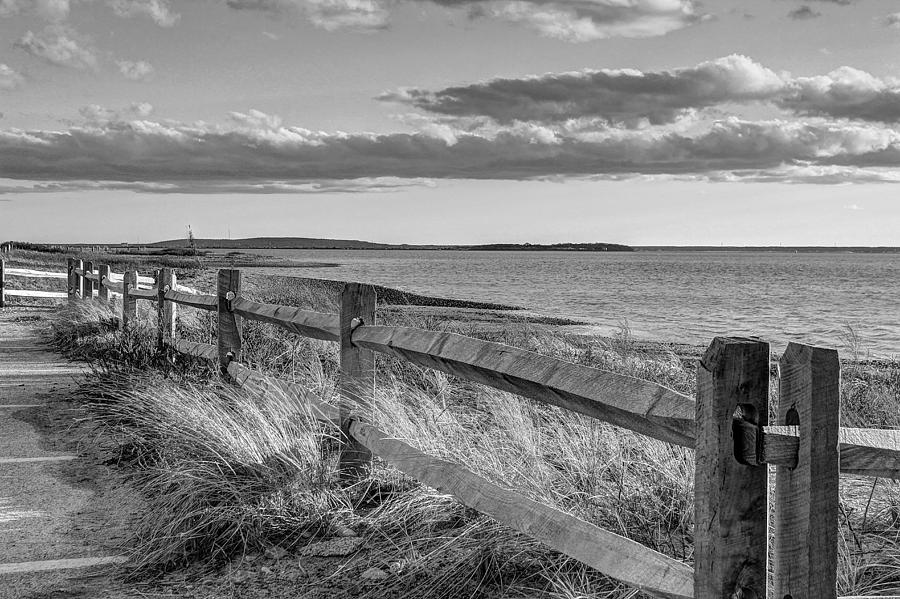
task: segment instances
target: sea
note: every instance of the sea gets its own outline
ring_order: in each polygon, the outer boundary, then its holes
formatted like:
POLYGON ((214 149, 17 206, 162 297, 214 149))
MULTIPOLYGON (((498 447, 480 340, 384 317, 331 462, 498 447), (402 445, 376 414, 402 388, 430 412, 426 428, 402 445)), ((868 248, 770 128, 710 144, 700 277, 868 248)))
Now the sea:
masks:
POLYGON ((674 251, 584 252, 396 250, 250 250, 255 253, 303 261, 335 264, 324 268, 272 268, 246 269, 260 273, 366 282, 434 296, 519 305, 544 315, 569 317, 587 322, 587 328, 606 335, 626 325, 638 339, 706 345, 717 335, 757 336, 770 342, 777 352, 793 340, 855 352, 873 358, 900 358, 900 254, 823 252, 815 253, 764 251, 674 251))

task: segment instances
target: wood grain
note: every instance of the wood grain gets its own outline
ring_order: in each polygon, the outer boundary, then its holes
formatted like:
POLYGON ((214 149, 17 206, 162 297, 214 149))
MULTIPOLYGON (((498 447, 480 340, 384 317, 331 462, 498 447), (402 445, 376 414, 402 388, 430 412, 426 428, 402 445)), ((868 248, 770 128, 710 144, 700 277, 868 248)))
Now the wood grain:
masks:
POLYGON ((122 305, 122 309, 120 321, 120 329, 128 329, 135 320, 137 315, 137 302, 133 292, 137 290, 137 285, 138 275, 136 271, 126 271, 123 276, 122 305))
POLYGON ((165 293, 165 300, 173 302, 183 305, 199 309, 214 311, 218 309, 218 299, 216 295, 194 294, 171 290, 165 293))
POLYGON ((358 346, 398 357, 413 363, 593 417, 665 441, 692 448, 696 433, 694 429, 695 403, 692 398, 653 382, 575 364, 506 345, 479 340, 455 334, 398 327, 376 327, 365 325, 354 331, 353 343, 358 346))
POLYGON ((598 527, 576 517, 530 499, 514 491, 503 488, 469 471, 459 464, 429 456, 369 425, 353 419, 349 428, 351 435, 374 453, 404 473, 441 492, 451 494, 465 505, 541 542, 550 547, 626 584, 656 597, 685 599, 693 597, 692 569, 687 565, 641 545, 634 541, 598 527))
POLYGON ((0 257, 0 308, 5 307, 5 289, 6 273, 5 260, 0 257))
POLYGON ((74 258, 67 258, 67 297, 71 303, 75 298, 77 293, 77 277, 75 273, 75 266, 76 266, 74 258))
POLYGON ((695 482, 694 584, 696 599, 728 599, 734 597, 765 599, 767 595, 767 467, 741 464, 736 456, 733 423, 738 409, 741 418, 765 427, 767 422, 769 389, 769 344, 753 339, 716 337, 704 355, 698 369, 696 424, 697 428, 695 482))
POLYGON ((156 301, 158 300, 158 291, 154 288, 148 289, 144 289, 136 288, 129 291, 130 296, 141 300, 156 301))
POLYGON ((165 296, 166 292, 176 287, 176 276, 174 270, 170 268, 162 268, 157 271, 156 283, 157 289, 157 345, 161 350, 166 340, 173 340, 175 337, 176 304, 165 300, 165 296))
POLYGON ((184 340, 176 340, 168 344, 178 352, 195 357, 214 361, 218 359, 218 350, 215 345, 188 341, 184 340))
POLYGON ((365 418, 371 418, 374 401, 374 352, 370 349, 356 344, 353 338, 355 331, 365 325, 375 325, 376 296, 374 287, 357 283, 349 283, 344 286, 341 296, 340 329, 340 369, 338 385, 342 442, 339 460, 339 474, 342 480, 351 481, 366 475, 371 463, 371 452, 348 433, 352 416, 361 415, 365 418))
POLYGON ((331 424, 337 429, 340 424, 340 416, 338 408, 325 402, 313 392, 297 384, 274 377, 266 376, 239 363, 231 361, 228 365, 227 370, 233 381, 240 386, 257 393, 263 394, 275 391, 302 402, 304 406, 304 411, 308 409, 311 414, 318 419, 331 424))
POLYGON ((41 298, 67 298, 68 296, 67 292, 48 291, 40 290, 28 290, 6 289, 4 292, 6 296, 30 297, 41 298))
POLYGON ((104 281, 109 277, 110 270, 109 266, 105 264, 98 265, 98 296, 101 301, 108 302, 109 298, 109 288, 104 285, 104 281))
POLYGON ((76 258, 73 262, 73 276, 75 295, 78 299, 83 297, 83 281, 82 277, 83 271, 83 262, 76 258))
POLYGON ((108 279, 104 279, 101 283, 102 286, 108 290, 120 294, 122 294, 124 290, 124 284, 121 282, 114 282, 108 279))
POLYGON ((83 268, 83 300, 88 301, 92 301, 93 299, 94 283, 91 277, 93 274, 93 261, 85 261, 83 268))
POLYGON ((837 599, 836 582, 838 544, 839 488, 840 366, 837 351, 790 342, 780 361, 780 380, 778 420, 786 425, 796 425, 799 431, 798 454, 796 467, 776 466, 776 479, 774 523, 774 588, 776 597, 789 596, 793 599, 837 599))
POLYGON ((293 307, 257 302, 243 298, 237 298, 233 303, 234 312, 245 318, 276 325, 301 336, 330 341, 340 341, 340 319, 338 315, 303 310, 293 307))
POLYGON ((242 342, 242 326, 241 317, 233 312, 231 302, 240 294, 241 286, 241 271, 234 269, 219 269, 217 280, 217 314, 218 318, 217 331, 217 343, 220 367, 224 373, 227 369, 229 361, 241 362, 242 342))
POLYGON ((27 278, 44 278, 65 279, 69 278, 66 272, 53 272, 19 268, 6 268, 6 274, 9 276, 15 276, 27 278))

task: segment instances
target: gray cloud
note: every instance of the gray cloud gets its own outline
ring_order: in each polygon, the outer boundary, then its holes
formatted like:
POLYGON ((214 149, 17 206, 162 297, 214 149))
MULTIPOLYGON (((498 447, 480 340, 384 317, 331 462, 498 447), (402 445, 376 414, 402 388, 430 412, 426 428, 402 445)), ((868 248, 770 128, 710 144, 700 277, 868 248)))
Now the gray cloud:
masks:
POLYGON ((152 65, 145 61, 138 61, 118 60, 116 63, 122 75, 128 79, 134 81, 143 81, 148 79, 154 74, 154 69, 152 65))
POLYGON ((806 4, 789 12, 788 17, 795 20, 805 20, 817 18, 822 16, 822 13, 814 10, 806 4))
POLYGON ((79 69, 96 69, 98 60, 95 51, 87 42, 70 27, 63 25, 52 25, 47 27, 40 33, 36 34, 29 30, 19 40, 14 43, 15 47, 22 50, 31 55, 58 66, 79 69))
POLYGON ((19 73, 7 65, 0 62, 0 90, 11 90, 20 86, 24 81, 24 77, 19 73))
POLYGON ((157 24, 162 27, 170 27, 176 24, 180 18, 179 14, 172 11, 166 0, 110 0, 109 5, 117 15, 125 18, 139 16, 143 15, 149 17, 157 24))
POLYGON ((900 12, 896 12, 898 13, 893 13, 888 15, 884 18, 884 22, 886 26, 893 28, 900 28, 900 12))
POLYGON ((776 73, 744 56, 732 55, 692 67, 658 72, 643 72, 635 70, 589 70, 571 73, 555 73, 515 79, 497 79, 433 91, 419 88, 408 88, 380 95, 379 99, 407 104, 430 113, 455 117, 490 118, 501 124, 519 121, 562 122, 572 119, 600 119, 612 124, 629 125, 672 123, 694 111, 726 104, 766 103, 798 114, 888 122, 900 122, 900 82, 878 78, 860 70, 843 67, 821 77, 794 77, 776 73))
POLYGON ((152 184, 173 184, 196 190, 211 189, 208 182, 264 192, 285 181, 291 184, 387 177, 439 179, 443 178, 520 179, 559 176, 623 177, 661 174, 697 177, 728 176, 740 180, 746 172, 768 172, 770 177, 785 165, 804 165, 809 168, 842 167, 848 172, 857 169, 897 168, 900 164, 900 131, 877 125, 778 121, 749 122, 728 118, 692 135, 654 130, 599 130, 567 135, 533 126, 502 129, 490 135, 460 132, 439 136, 422 133, 377 135, 315 132, 296 127, 262 124, 261 116, 226 127, 140 120, 131 122, 98 120, 61 131, 26 131, 14 129, 0 131, 0 158, 6 178, 36 181, 94 180, 152 184))
MULTIPOLYGON (((705 18, 697 12, 694 0, 560 0, 403 0, 409 3, 429 3, 448 8, 464 9, 471 18, 492 18, 525 25, 544 35, 574 42, 580 42, 612 37, 645 37, 662 35, 688 26, 705 18)), ((386 27, 389 19, 387 0, 226 0, 226 5, 237 10, 251 10, 282 14, 289 12, 305 13, 314 25, 330 30, 345 27, 360 29, 377 29, 386 27)))
POLYGON ((6 17, 23 13, 32 13, 44 19, 51 21, 58 22, 66 19, 70 11, 70 4, 69 0, 0 0, 0 17, 6 17))

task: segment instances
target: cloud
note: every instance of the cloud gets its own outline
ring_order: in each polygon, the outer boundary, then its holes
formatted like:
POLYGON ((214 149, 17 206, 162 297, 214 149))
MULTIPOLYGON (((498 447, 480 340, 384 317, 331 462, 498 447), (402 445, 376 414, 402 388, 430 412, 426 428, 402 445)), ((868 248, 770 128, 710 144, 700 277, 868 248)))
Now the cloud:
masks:
POLYGON ((88 105, 79 109, 79 113, 86 122, 92 125, 106 126, 113 122, 120 122, 132 118, 138 118, 143 119, 153 114, 154 108, 152 104, 144 102, 135 102, 123 109, 113 109, 94 104, 88 105))
POLYGON ((470 118, 488 118, 500 123, 519 121, 563 122, 575 119, 598 119, 614 125, 636 126, 673 123, 700 110, 731 104, 763 103, 801 115, 843 118, 882 122, 900 122, 900 80, 879 78, 852 67, 841 67, 824 76, 796 77, 776 73, 745 56, 732 55, 692 67, 654 72, 609 69, 550 74, 511 79, 496 79, 432 91, 419 88, 405 88, 380 95, 378 99, 410 105, 431 114, 470 118))
POLYGON ((822 13, 814 10, 806 4, 789 12, 788 17, 795 20, 805 20, 817 18, 822 16, 822 13))
POLYGON ((518 79, 495 79, 482 83, 448 88, 434 92, 414 88, 381 95, 378 99, 406 103, 429 112, 454 116, 486 116, 504 124, 517 120, 549 122, 581 118, 600 118, 613 123, 627 123, 645 120, 652 124, 673 122, 691 110, 728 102, 765 101, 784 87, 784 82, 776 73, 743 56, 733 55, 693 67, 671 71, 645 72, 631 69, 621 70, 591 70, 529 77, 518 79))
POLYGON ((15 15, 22 13, 33 13, 42 18, 50 21, 57 22, 65 20, 68 16, 70 11, 70 4, 69 0, 0 0, 0 17, 5 17, 15 15))
POLYGON ((896 28, 900 29, 900 12, 887 15, 884 19, 885 25, 892 28, 896 28))
POLYGON ((0 90, 11 90, 20 86, 25 81, 22 75, 7 65, 0 62, 0 90))
POLYGON ((33 56, 55 65, 65 67, 84 70, 97 68, 97 58, 95 52, 82 37, 77 34, 72 28, 62 25, 53 25, 46 27, 41 33, 36 34, 29 30, 19 40, 15 42, 14 46, 33 56))
POLYGON ((158 25, 162 27, 170 27, 176 24, 180 18, 180 14, 172 12, 166 0, 110 0, 109 5, 118 16, 128 18, 128 17, 145 16, 149 17, 158 25))
MULTIPOLYGON (((546 36, 574 42, 581 42, 613 37, 646 37, 662 35, 703 20, 705 16, 697 12, 694 0, 408 0, 404 1, 409 4, 431 4, 446 8, 464 10, 470 18, 491 18, 524 25, 546 36)), ((345 28, 372 30, 386 28, 389 20, 388 6, 398 4, 401 0, 390 2, 386 0, 226 0, 226 5, 234 9, 268 12, 273 14, 304 13, 315 26, 330 30, 345 28)))
POLYGON ((570 133, 522 124, 485 133, 455 131, 452 140, 424 133, 324 133, 281 124, 278 118, 259 112, 233 113, 230 125, 141 120, 126 121, 98 108, 88 107, 85 123, 62 130, 0 130, 0 158, 6 178, 35 181, 105 181, 179 186, 200 192, 230 186, 234 189, 269 191, 286 181, 292 185, 367 178, 434 179, 452 178, 523 179, 560 176, 617 178, 662 175, 731 180, 766 177, 770 180, 788 180, 778 172, 793 169, 796 180, 816 181, 826 168, 829 183, 837 171, 848 182, 856 171, 861 177, 884 171, 879 180, 895 181, 900 161, 900 131, 885 126, 839 122, 804 123, 780 120, 751 122, 729 117, 690 134, 656 129, 600 129, 570 133), (806 179, 796 173, 799 166, 811 173, 806 179))
POLYGON ((145 61, 138 61, 118 60, 116 63, 122 75, 131 80, 136 81, 143 81, 148 79, 154 74, 154 69, 152 65, 145 61))

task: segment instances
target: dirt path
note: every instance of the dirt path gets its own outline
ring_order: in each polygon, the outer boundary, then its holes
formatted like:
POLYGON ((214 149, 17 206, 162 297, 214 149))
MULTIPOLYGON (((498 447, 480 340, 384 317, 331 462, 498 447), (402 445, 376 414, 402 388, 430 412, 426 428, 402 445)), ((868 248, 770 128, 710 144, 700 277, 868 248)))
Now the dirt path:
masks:
POLYGON ((5 308, 0 313, 0 598, 101 596, 115 591, 116 584, 106 574, 110 564, 122 561, 123 515, 122 491, 115 486, 108 470, 94 450, 78 446, 78 435, 66 433, 78 415, 77 410, 68 400, 83 366, 65 360, 45 347, 41 340, 41 329, 47 326, 46 310, 31 308, 5 308))

